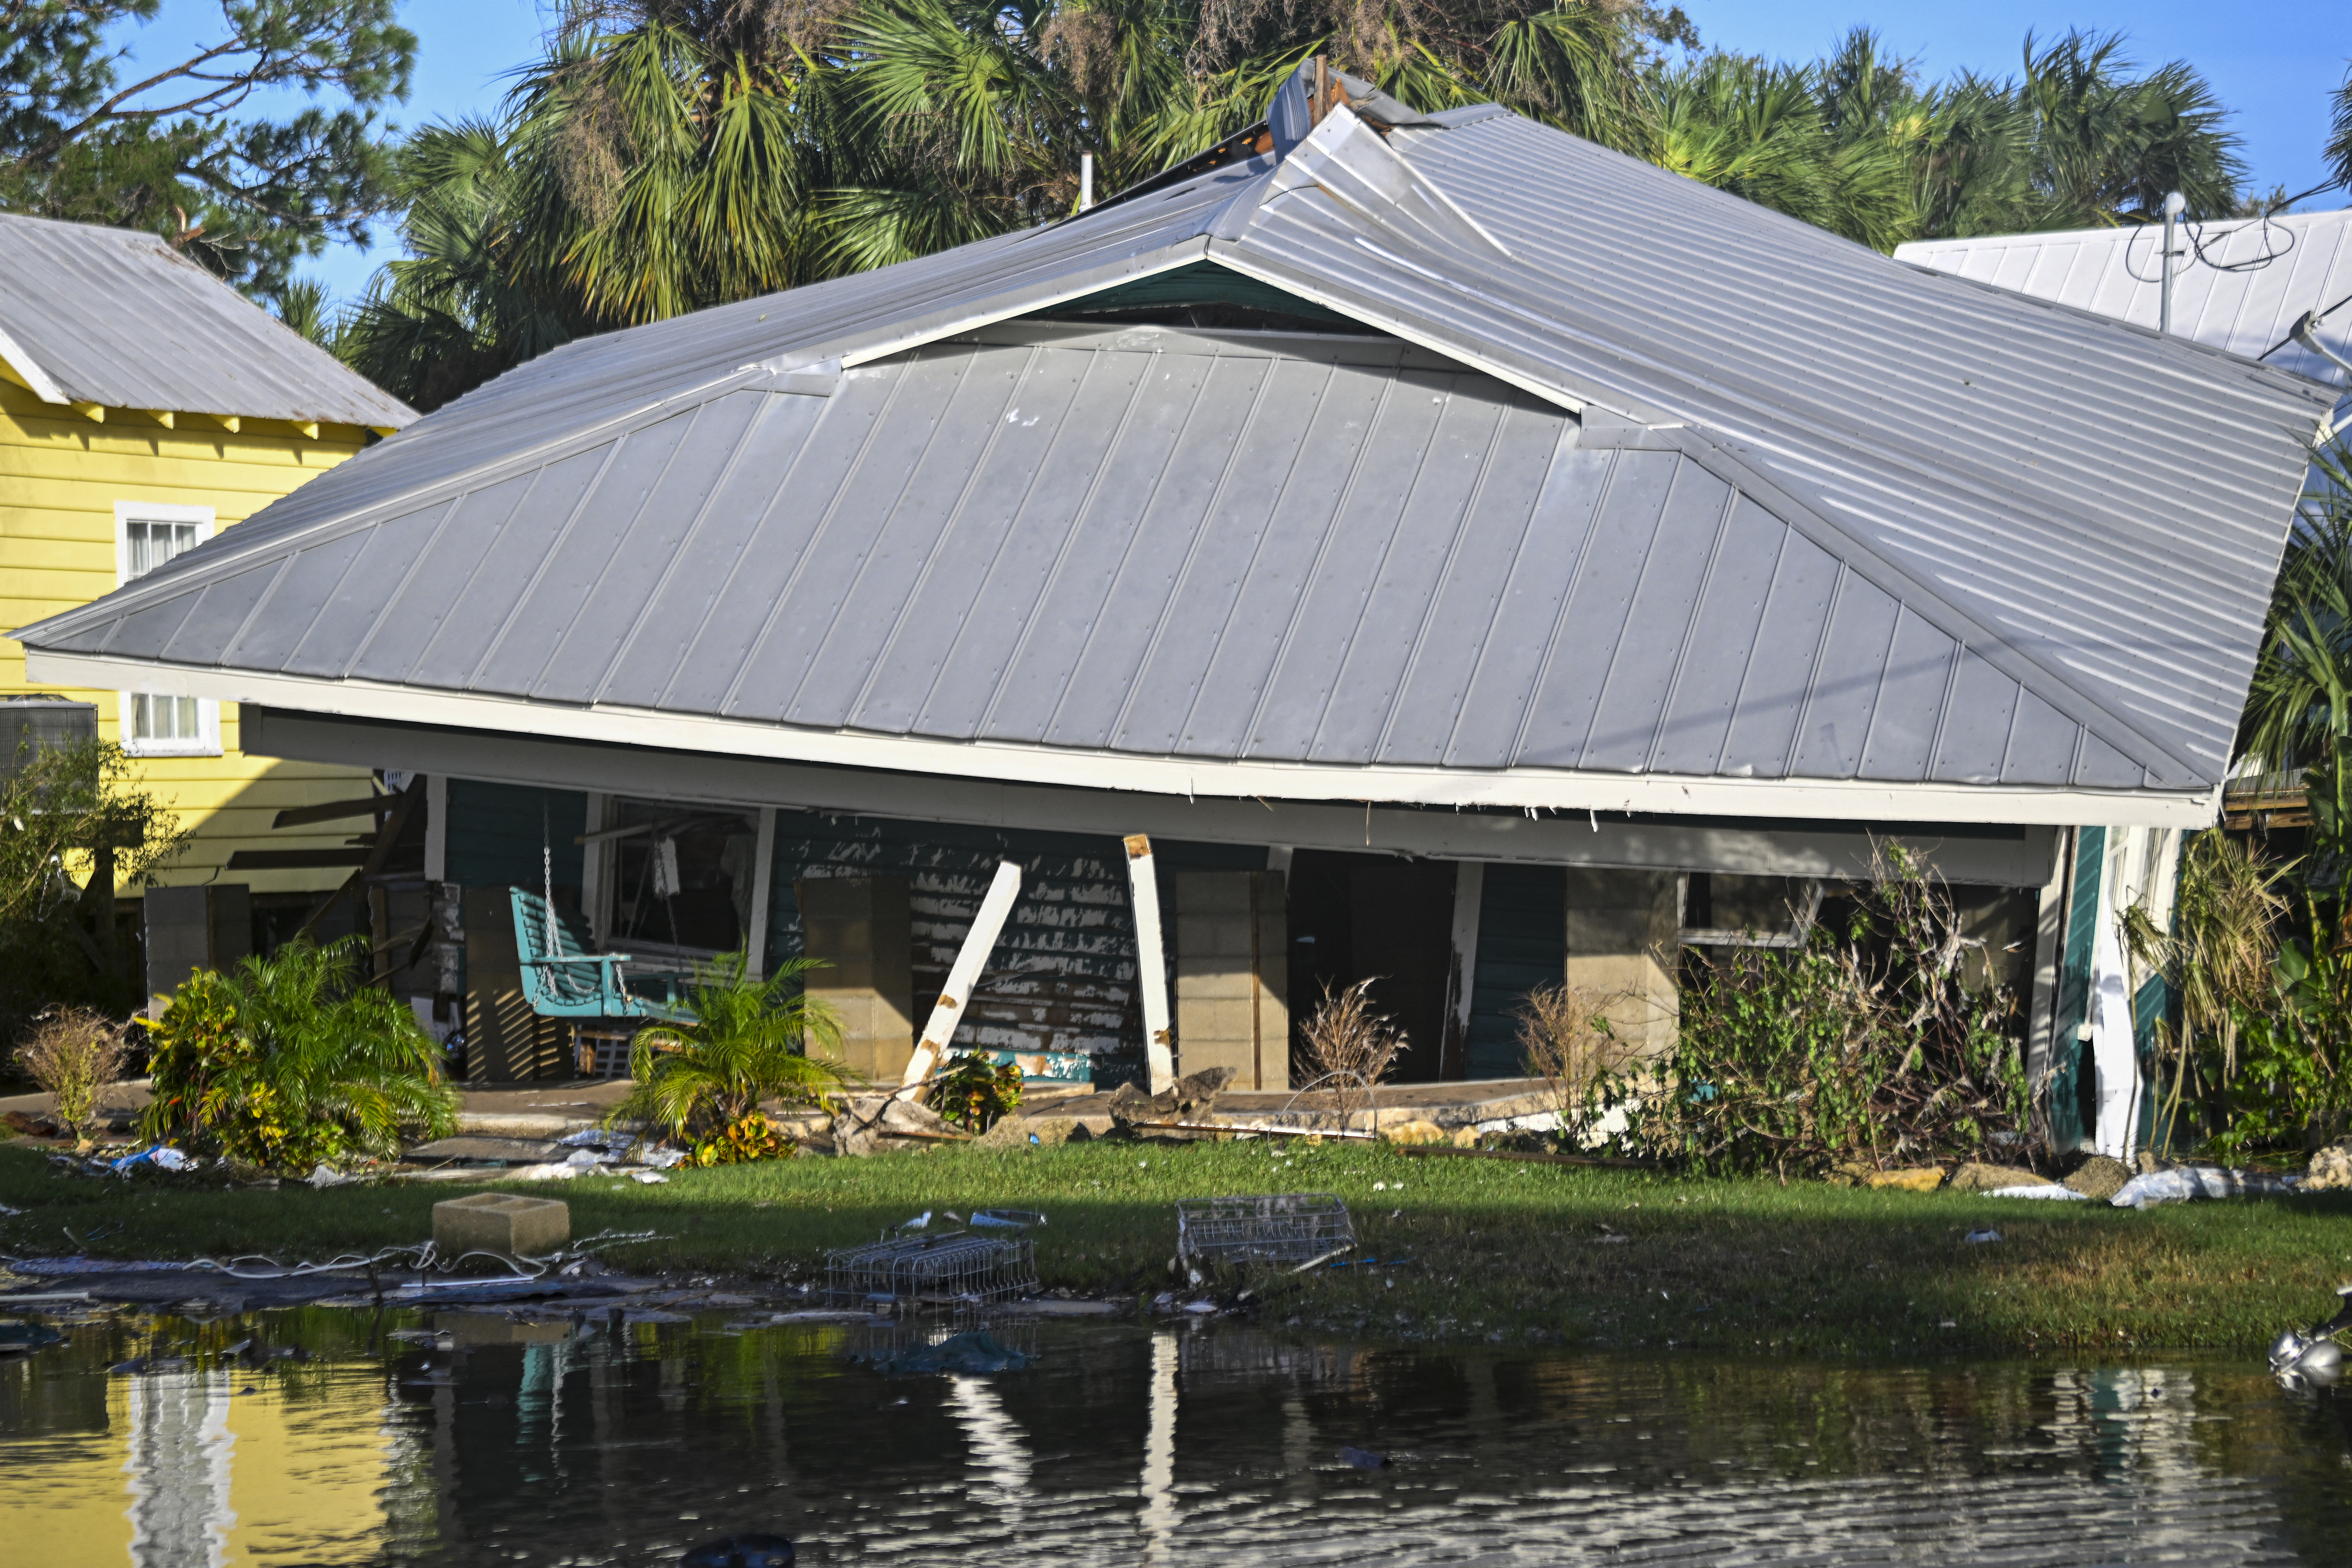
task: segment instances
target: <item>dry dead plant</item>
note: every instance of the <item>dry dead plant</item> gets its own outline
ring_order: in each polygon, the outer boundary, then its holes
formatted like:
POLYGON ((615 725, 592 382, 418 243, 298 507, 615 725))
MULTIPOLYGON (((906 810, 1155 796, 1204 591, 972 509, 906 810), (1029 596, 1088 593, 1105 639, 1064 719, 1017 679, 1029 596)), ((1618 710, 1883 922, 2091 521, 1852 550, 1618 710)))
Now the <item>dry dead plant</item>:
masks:
POLYGON ((123 1027, 92 1008, 54 1008, 37 1017, 30 1036, 16 1053, 18 1063, 39 1087, 53 1097, 55 1118, 79 1138, 93 1123, 98 1090, 115 1080, 129 1052, 123 1027))
POLYGON ((1637 1047, 1616 1035, 1607 1011, 1625 997, 1559 982, 1537 986, 1514 1009, 1523 1062, 1530 1075, 1543 1079, 1559 1118, 1559 1136, 1564 1139, 1587 1110, 1596 1089, 1622 1072, 1640 1054, 1637 1047))
POLYGON ((1368 992, 1378 977, 1362 980, 1335 994, 1326 983, 1321 1002, 1301 1027, 1304 1058, 1313 1075, 1306 1089, 1329 1084, 1338 1099, 1341 1128, 1350 1125, 1357 1109, 1370 1107, 1377 1131, 1377 1111, 1373 1090, 1392 1071, 1397 1057, 1410 1048, 1410 1042, 1390 1016, 1373 1010, 1368 992))

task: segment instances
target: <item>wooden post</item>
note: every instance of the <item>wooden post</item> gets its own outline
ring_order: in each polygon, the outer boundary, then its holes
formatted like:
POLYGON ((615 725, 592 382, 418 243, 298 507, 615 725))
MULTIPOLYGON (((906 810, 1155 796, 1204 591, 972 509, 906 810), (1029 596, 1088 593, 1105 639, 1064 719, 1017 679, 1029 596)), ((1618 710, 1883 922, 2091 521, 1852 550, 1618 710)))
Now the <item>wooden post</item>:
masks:
POLYGON ((758 812, 750 929, 747 934, 747 976, 762 979, 766 973, 777 811, 772 807, 761 807, 758 812))
POLYGON ((1164 943, 1152 851, 1148 836, 1137 835, 1126 837, 1138 953, 1138 979, 1143 1016, 1148 1087, 1156 1095, 1173 1082, 1174 1068, 1164 943))
POLYGON ((1018 897, 1023 878, 1020 866, 1005 860, 999 867, 904 1072, 899 1097, 907 1097, 929 1077, 951 1041, 961 1014, 1018 897))
POLYGON ((1444 1081, 1466 1079, 1468 1037, 1474 998, 1483 888, 1484 863, 1467 861, 1457 863, 1444 1027, 1438 1077, 1444 1081))

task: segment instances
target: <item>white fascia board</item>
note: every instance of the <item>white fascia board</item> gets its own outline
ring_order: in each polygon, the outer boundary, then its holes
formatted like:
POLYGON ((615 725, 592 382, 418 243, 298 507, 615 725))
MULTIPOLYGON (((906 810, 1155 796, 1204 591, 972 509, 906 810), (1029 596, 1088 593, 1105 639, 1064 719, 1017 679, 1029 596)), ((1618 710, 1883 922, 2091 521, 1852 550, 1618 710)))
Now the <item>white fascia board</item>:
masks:
POLYGON ((603 705, 584 707, 374 683, 208 669, 26 647, 28 679, 37 684, 128 689, 404 722, 963 778, 1177 795, 1545 810, 2012 826, 2142 826, 2203 829, 2219 819, 2221 786, 2197 793, 1613 773, 1538 768, 1489 769, 1230 762, 829 731, 603 705))
POLYGON ((46 374, 36 360, 4 329, 0 329, 0 358, 43 402, 66 405, 70 400, 67 393, 46 374))

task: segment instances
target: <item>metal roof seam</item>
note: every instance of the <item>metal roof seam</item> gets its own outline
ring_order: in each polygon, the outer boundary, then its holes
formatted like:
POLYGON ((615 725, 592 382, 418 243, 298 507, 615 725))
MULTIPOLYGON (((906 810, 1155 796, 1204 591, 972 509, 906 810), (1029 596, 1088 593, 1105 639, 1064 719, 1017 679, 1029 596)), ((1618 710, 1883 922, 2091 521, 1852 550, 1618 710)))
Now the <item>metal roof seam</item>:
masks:
MULTIPOLYGON (((1508 401, 1492 426, 1475 476, 1455 512, 1444 553, 1447 568, 1435 574, 1433 585, 1397 669, 1397 692, 1411 691, 1444 599, 1444 587, 1461 553, 1465 538, 1484 500, 1507 434, 1527 395, 1513 388, 1517 395, 1508 401)), ((1376 762, 1391 755, 1402 705, 1395 702, 1373 736, 1369 756, 1376 762)), ((1400 533, 1410 512, 1410 494, 1400 512, 1400 533)), ((1481 647, 1491 631, 1491 621, 1477 636, 1481 647)), ((1546 417, 1559 418, 1548 405, 1541 405, 1546 417)), ((1561 429, 1562 442, 1572 437, 1571 429, 1561 429)), ((1319 718, 1315 739, 1321 741, 1321 721, 1319 718)))
MULTIPOLYGON (((906 627, 906 616, 914 613, 926 585, 932 580, 950 537, 955 532, 1012 417, 1019 414, 1016 406, 1008 417, 992 417, 987 441, 973 458, 955 498, 943 507, 940 529, 914 575, 898 623, 885 637, 866 675, 845 709, 849 714, 863 715, 906 627)), ((1011 381, 1004 402, 1022 397, 1045 352, 1033 345, 1011 381)), ((944 666, 936 666, 921 694, 909 698, 905 706, 909 722, 920 715, 938 686, 944 666)), ((1018 500, 1006 507, 1007 516, 1017 516, 1044 465, 1042 458, 1018 500)), ((989 560, 992 568, 1001 552, 1003 538, 989 560)), ((1057 424, 1056 438, 1066 426, 1066 420, 1057 424)), ((983 570, 979 580, 984 585, 990 574, 983 570)))
POLYGON ((1707 587, 1711 584, 1734 517, 1743 496, 1738 485, 1727 483, 1709 546, 1706 565, 1700 574, 1693 597, 1694 612, 1685 625, 1652 725, 1651 735, 1642 750, 1639 772, 1654 772, 1659 752, 1663 749, 1692 647, 1702 631, 1696 609, 1705 600, 1707 587))
MULTIPOLYGON (((1367 442, 1357 447, 1316 548, 1300 573, 1302 589, 1278 638, 1266 658, 1264 675, 1245 719, 1238 728, 1241 755, 1254 754, 1262 739, 1266 709, 1288 655, 1295 645, 1301 620, 1311 612, 1312 585, 1320 580, 1325 563, 1334 548, 1369 453, 1370 440, 1383 426, 1383 418, 1402 378, 1391 377, 1382 385, 1368 419, 1367 442)), ((1333 658, 1335 679, 1325 693, 1325 705, 1310 731, 1310 747, 1320 740, 1322 725, 1338 686, 1337 673, 1344 665, 1354 638, 1351 634, 1333 658)))
MULTIPOLYGON (((1095 466, 1073 510, 1071 523, 1055 552, 1052 564, 1042 574, 1036 603, 1041 605, 1052 603, 1097 500, 1112 468, 1107 460, 1095 466)), ((1041 624, 1034 615, 1024 621, 1005 654, 1003 677, 996 682, 982 707, 975 731, 985 734, 994 731, 1012 673, 1021 667, 1041 624)), ((1146 390, 1159 366, 1161 352, 1156 348, 1147 352, 1150 362, 1137 378, 1104 445, 1107 454, 1123 447, 1146 390)))
MULTIPOLYGON (((2023 671, 2029 670, 2066 694, 2067 703, 2052 702, 2066 712, 2068 703, 2086 708, 2130 739, 2181 766, 2189 765, 2166 746, 2116 720, 2060 674, 2013 646, 2011 640, 1951 603, 1949 599, 1805 501, 1792 490, 1750 465, 1719 439, 1696 429, 1673 432, 1684 450, 1710 469, 1721 463, 1733 470, 1717 476, 1744 489, 1789 524, 1807 532, 1820 531, 1813 541, 1857 571, 1866 564, 1865 578, 1901 603, 1916 607, 1925 605, 1949 620, 1938 623, 1920 611, 1947 636, 1969 644, 2004 673, 2031 685, 2023 671)), ((2088 727, 2092 721, 2081 713, 2067 710, 2067 717, 2088 727)), ((2048 691, 2040 691, 2044 700, 2053 700, 2048 691)))
MULTIPOLYGON (((518 475, 548 467, 563 457, 592 449, 614 433, 652 424, 681 408, 700 405, 699 389, 643 407, 456 474, 428 479, 351 513, 324 517, 306 526, 315 534, 307 543, 322 543, 397 516, 457 484, 460 496, 518 475)), ((250 530, 250 523, 217 532, 208 541, 117 593, 130 597, 109 597, 103 611, 96 601, 59 614, 44 623, 69 632, 83 622, 131 613, 187 584, 215 581, 232 573, 243 560, 288 546, 291 535, 284 529, 250 530)), ((385 451, 392 444, 386 442, 360 452, 303 489, 308 491, 385 451)), ((266 510, 315 500, 299 490, 266 510)))
MULTIPOLYGON (((809 657, 798 671, 789 673, 776 696, 775 713, 779 721, 794 722, 793 716, 848 605, 875 563, 873 549, 863 550, 834 596, 830 614, 809 644, 809 657)), ((896 408, 917 381, 916 372, 926 360, 961 360, 940 403, 950 403, 979 357, 971 349, 915 354, 898 368, 886 405, 886 415, 896 408)), ((866 472, 874 450, 870 438, 829 504, 817 531, 812 535, 804 563, 816 566, 830 531, 857 476, 866 472)), ((876 516, 883 521, 892 516, 939 435, 942 421, 935 411, 919 447, 906 459, 904 470, 891 494, 891 506, 876 507, 876 516)), ((773 637, 786 597, 780 595, 776 609, 751 644, 756 655, 773 637)), ((742 684, 757 659, 747 662, 719 709, 726 714, 740 700, 742 684)), ((801 577, 797 567, 788 584, 796 585, 801 577)), ((873 429, 878 431, 884 421, 878 417, 873 429)))
MULTIPOLYGON (((1517 766, 1527 753, 1546 677, 1552 668, 1571 606, 1592 559, 1595 541, 1623 463, 1622 452, 1613 450, 1588 511, 1583 539, 1574 557, 1574 566, 1560 587, 1558 602, 1539 657, 1531 662, 1517 721, 1508 746, 1499 752, 1508 766, 1517 766)), ((1475 689, 1477 666, 1474 666, 1469 685, 1475 689)), ((1583 449, 1581 431, 1577 445, 1583 449)), ((1511 576, 1518 575, 1516 563, 1511 576)))
MULTIPOLYGON (((617 521, 613 540, 579 591, 576 610, 583 611, 593 605, 607 575, 615 569, 623 544, 642 522, 661 491, 664 483, 693 447, 696 428, 717 416, 724 400, 711 399, 677 416, 688 422, 673 447, 662 457, 658 469, 644 482, 643 489, 625 517, 617 521)), ((518 684, 524 694, 537 700, 545 698, 549 674, 562 658, 567 627, 559 627, 548 637, 538 665, 527 674, 518 672, 518 684)), ((544 556, 539 572, 527 582, 516 603, 517 616, 556 563, 565 558, 564 539, 572 531, 568 521, 544 556)), ((503 627, 484 655, 486 664, 503 652, 507 631, 503 627)))
MULTIPOLYGON (((464 687, 469 688, 479 682, 499 650, 519 606, 528 601, 532 587, 543 578, 553 563, 564 539, 583 514, 637 431, 617 435, 606 446, 595 471, 553 531, 550 546, 509 606, 505 620, 492 631, 463 679, 464 687)), ((508 520, 520 512, 537 484, 536 476, 508 520)))
MULTIPOLYGON (((1118 561, 1108 568, 1105 576, 1113 588, 1128 579, 1172 466, 1202 408, 1205 399, 1196 393, 1185 407, 1176 437, 1169 441, 1153 473, 1151 485, 1120 550, 1118 561)), ((1045 714, 1039 729, 1042 735, 1051 736, 1063 727, 1064 715, 1076 692, 1076 681, 1066 682, 1045 714)), ((1102 623, 1098 621, 1087 627, 1068 667, 1074 674, 1087 669, 1095 659, 1102 623)), ((1134 670, 1127 675, 1131 689, 1134 670)))
MULTIPOLYGON (((1757 615, 1758 638, 1749 644, 1738 678, 1728 683, 1728 710, 1721 737, 1712 752, 1708 766, 1710 774, 1724 772, 1740 701, 1754 678, 1763 629, 1771 624, 1776 601, 1784 594, 1784 569, 1788 567, 1789 541, 1803 537, 1782 521, 1770 571, 1766 577, 1764 594, 1757 615)), ((1783 758, 1793 754, 1795 742, 1793 731, 1782 748, 1783 758)), ((1742 495, 1736 488, 1731 504, 1736 507, 1742 495)), ((1813 659, 1808 661, 1809 670, 1818 659, 1818 643, 1813 659)), ((1755 503, 1767 517, 1772 515, 1759 503, 1755 503)))
MULTIPOLYGON (((401 604, 460 509, 461 501, 454 498, 441 504, 439 516, 427 537, 409 561, 396 586, 387 595, 386 604, 401 604)), ((374 645, 378 635, 394 623, 388 617, 373 626, 354 643, 352 650, 345 659, 341 676, 347 679, 359 668, 374 645)), ((257 600, 255 612, 259 608, 260 600, 257 600)))
POLYGON ((1248 413, 1239 423, 1234 442, 1200 512, 1203 521, 1186 548, 1183 558, 1171 574, 1168 588, 1161 597, 1162 616, 1148 635, 1136 658, 1127 687, 1105 731, 1116 746, 1124 736, 1137 700, 1169 626, 1166 607, 1181 600, 1187 581, 1210 532, 1209 520, 1213 519, 1247 447, 1247 433, 1254 426, 1276 378, 1271 369, 1258 378, 1248 413))
MULTIPOLYGON (((591 703, 605 701, 616 674, 635 651, 638 638, 660 604, 665 591, 691 554, 691 545, 725 493, 727 485, 756 445, 751 437, 766 421, 768 408, 763 406, 751 416, 745 437, 729 448, 709 487, 633 616, 613 644, 613 650, 603 669, 586 685, 591 703)), ((789 394, 769 393, 762 401, 775 397, 789 394)))
MULTIPOLYGON (((1338 375, 1336 365, 1325 364, 1320 384, 1313 394, 1315 407, 1303 422, 1278 481, 1274 483, 1251 543, 1248 563, 1238 572, 1239 584, 1227 602, 1212 639, 1212 648, 1221 648, 1236 616, 1242 613, 1254 567, 1263 557, 1278 523, 1284 502, 1291 494, 1312 432, 1321 420, 1338 375)), ((1214 662, 1214 656, 1202 666, 1191 699, 1171 726, 1185 749, 1200 744, 1194 728, 1214 662)), ((1266 673, 1261 670, 1256 700, 1263 703, 1266 673)), ((1213 502, 1205 516, 1213 520, 1219 507, 1213 502)), ((1278 364, 1266 379, 1269 388, 1280 368, 1278 364)))

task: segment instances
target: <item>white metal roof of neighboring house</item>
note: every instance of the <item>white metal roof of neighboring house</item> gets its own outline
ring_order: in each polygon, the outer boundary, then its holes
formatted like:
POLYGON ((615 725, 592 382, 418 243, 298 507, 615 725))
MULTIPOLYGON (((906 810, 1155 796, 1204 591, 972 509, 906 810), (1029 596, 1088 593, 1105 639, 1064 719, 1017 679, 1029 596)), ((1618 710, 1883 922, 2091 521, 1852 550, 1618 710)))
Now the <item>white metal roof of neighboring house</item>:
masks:
POLYGON ((37 679, 169 687, 310 710, 975 777, 1233 796, 2001 823, 2210 820, 2311 440, 2333 394, 2291 371, 1928 271, 1489 106, 1378 124, 1379 103, 1305 127, 1296 82, 1276 100, 1276 150, 1146 188, 1075 218, 885 269, 567 345, 496 380, 133 585, 24 631, 37 679), (1207 262, 1358 324, 1320 338, 1056 325, 1033 317, 1207 262))
POLYGON ((417 420, 415 412, 354 373, 150 233, 0 214, 0 359, 46 402, 398 429, 417 420))
MULTIPOLYGON (((2352 300, 2352 209, 2180 226, 2173 300, 2173 331, 2181 336, 2343 387, 2347 377, 2342 368, 2288 336, 2299 317, 2352 300)), ((1896 259, 2153 329, 2160 318, 2162 226, 2149 226, 1913 242, 1896 249, 1896 259)), ((2321 321, 2317 335, 2333 352, 2352 359, 2352 307, 2321 321)))

